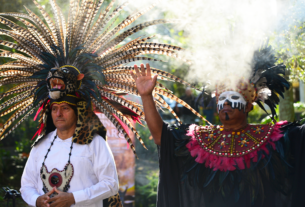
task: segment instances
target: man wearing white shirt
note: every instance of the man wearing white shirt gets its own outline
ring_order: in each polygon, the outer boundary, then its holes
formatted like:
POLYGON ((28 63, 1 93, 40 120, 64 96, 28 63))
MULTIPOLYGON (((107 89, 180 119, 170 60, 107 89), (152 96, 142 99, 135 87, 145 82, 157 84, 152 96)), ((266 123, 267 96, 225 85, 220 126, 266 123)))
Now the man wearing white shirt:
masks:
POLYGON ((94 206, 103 206, 103 200, 117 194, 118 192, 118 179, 114 159, 109 147, 105 140, 99 135, 95 133, 92 140, 89 144, 79 144, 72 139, 76 132, 77 124, 77 108, 73 103, 69 105, 66 101, 57 101, 50 105, 50 112, 53 123, 56 129, 48 134, 36 145, 32 149, 23 173, 21 183, 21 196, 30 206, 47 207, 84 206, 96 207, 94 206), (61 190, 58 189, 64 189, 67 191, 61 190))

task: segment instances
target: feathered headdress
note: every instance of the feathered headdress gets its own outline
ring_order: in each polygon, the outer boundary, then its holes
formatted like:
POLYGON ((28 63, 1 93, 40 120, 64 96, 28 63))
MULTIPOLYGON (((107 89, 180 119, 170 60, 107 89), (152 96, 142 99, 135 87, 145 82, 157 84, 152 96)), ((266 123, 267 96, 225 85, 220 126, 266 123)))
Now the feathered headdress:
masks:
MULTIPOLYGON (((38 132, 39 138, 43 137, 50 130, 49 107, 55 101, 63 102, 69 100, 77 106, 79 113, 90 118, 96 119, 91 113, 95 108, 104 113, 124 136, 134 151, 134 147, 127 132, 126 127, 130 129, 144 146, 141 138, 131 123, 132 119, 139 121, 145 117, 141 105, 125 99, 121 94, 131 94, 139 96, 134 82, 129 72, 135 68, 123 65, 131 62, 144 60, 151 61, 160 61, 156 59, 142 56, 148 54, 160 54, 178 58, 177 52, 183 49, 180 47, 152 42, 146 42, 152 37, 136 38, 126 43, 122 42, 133 34, 149 26, 153 25, 174 22, 170 20, 155 20, 136 25, 118 34, 121 31, 146 12, 155 7, 152 5, 131 14, 117 25, 113 24, 120 12, 127 3, 114 7, 114 0, 110 2, 106 9, 99 12, 104 0, 85 0, 81 1, 71 0, 67 21, 55 0, 50 0, 53 18, 34 0, 35 4, 45 20, 39 18, 36 14, 27 8, 27 14, 13 12, 0 14, 0 22, 11 29, 0 29, 0 34, 13 38, 16 43, 8 41, 0 41, 0 44, 18 51, 18 53, 3 49, 0 57, 16 59, 0 66, 0 86, 9 85, 10 89, 4 93, 0 94, 0 99, 6 97, 10 98, 0 105, 0 116, 13 112, 0 130, 0 141, 9 134, 22 122, 39 107, 37 116, 40 112, 40 128, 38 132), (23 27, 2 16, 10 16, 23 23, 23 27)), ((199 114, 183 101, 179 99, 157 81, 157 86, 154 90, 153 95, 157 106, 167 108, 179 120, 168 104, 162 99, 160 94, 178 102, 203 119, 199 114)), ((158 74, 159 78, 178 82, 192 86, 171 74, 152 67, 152 73, 158 74)), ((74 134, 73 142, 88 143, 90 141, 81 142, 78 134, 74 134)), ((89 129, 79 123, 79 130, 89 129)), ((91 126, 97 123, 92 122, 91 126)))
POLYGON ((255 102, 267 113, 266 109, 264 107, 264 102, 270 108, 272 115, 272 120, 276 114, 276 107, 279 103, 279 96, 283 96, 284 91, 289 89, 290 85, 289 82, 281 75, 285 75, 285 70, 286 66, 283 64, 277 64, 276 66, 277 59, 275 56, 271 46, 263 46, 263 47, 255 51, 251 63, 251 70, 252 72, 249 80, 244 79, 246 78, 241 78, 239 82, 235 84, 236 88, 234 89, 230 88, 226 83, 220 84, 216 87, 216 91, 217 103, 218 101, 219 95, 225 91, 236 91, 243 95, 246 101, 251 103, 255 102))

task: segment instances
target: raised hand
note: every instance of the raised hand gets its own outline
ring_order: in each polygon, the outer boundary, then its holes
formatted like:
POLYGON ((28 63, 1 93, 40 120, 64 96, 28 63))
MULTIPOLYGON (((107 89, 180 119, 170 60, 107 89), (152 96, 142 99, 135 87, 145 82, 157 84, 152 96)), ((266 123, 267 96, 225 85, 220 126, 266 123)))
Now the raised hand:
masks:
POLYGON ((151 74, 150 65, 146 63, 146 72, 142 63, 141 65, 141 74, 136 64, 134 67, 136 72, 136 74, 135 75, 132 71, 131 74, 136 83, 137 90, 141 97, 143 104, 144 111, 145 115, 145 119, 147 123, 149 129, 153 137, 155 142, 157 145, 161 145, 161 136, 163 124, 163 122, 156 108, 152 94, 152 92, 156 84, 157 79, 157 75, 155 75, 152 79, 151 74))
POLYGON ((151 74, 150 65, 148 64, 146 64, 146 70, 145 72, 144 64, 141 64, 141 73, 139 70, 136 64, 134 66, 136 73, 135 75, 132 70, 131 73, 131 74, 136 83, 136 86, 138 91, 141 96, 141 97, 146 96, 151 96, 153 90, 156 84, 157 76, 156 74, 152 79, 151 74))

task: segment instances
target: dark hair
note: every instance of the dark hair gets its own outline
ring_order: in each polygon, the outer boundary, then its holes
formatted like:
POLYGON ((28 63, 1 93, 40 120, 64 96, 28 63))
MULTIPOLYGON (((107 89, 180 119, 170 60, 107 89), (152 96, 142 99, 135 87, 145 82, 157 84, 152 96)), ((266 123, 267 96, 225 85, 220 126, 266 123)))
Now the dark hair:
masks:
POLYGON ((74 111, 77 118, 78 113, 77 106, 69 105, 74 111))

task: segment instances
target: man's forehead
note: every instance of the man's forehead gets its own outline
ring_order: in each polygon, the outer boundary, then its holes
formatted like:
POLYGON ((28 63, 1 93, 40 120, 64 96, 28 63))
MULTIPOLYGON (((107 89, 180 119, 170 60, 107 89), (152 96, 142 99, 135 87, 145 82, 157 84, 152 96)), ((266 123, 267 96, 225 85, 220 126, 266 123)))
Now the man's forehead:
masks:
POLYGON ((233 95, 233 94, 242 96, 239 92, 233 91, 226 91, 222 93, 221 92, 220 96, 233 95))
POLYGON ((71 106, 67 103, 63 103, 65 102, 61 103, 53 103, 51 107, 53 108, 54 107, 66 107, 67 106, 71 108, 71 106))

